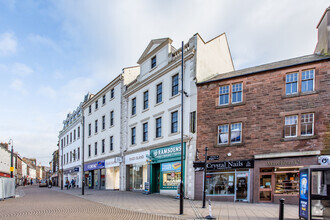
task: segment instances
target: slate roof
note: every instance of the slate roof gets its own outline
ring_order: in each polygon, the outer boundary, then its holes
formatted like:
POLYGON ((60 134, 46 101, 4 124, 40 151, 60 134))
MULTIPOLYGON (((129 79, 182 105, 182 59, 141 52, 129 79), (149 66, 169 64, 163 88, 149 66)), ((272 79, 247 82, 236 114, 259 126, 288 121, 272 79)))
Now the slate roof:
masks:
POLYGON ((221 74, 215 76, 202 82, 201 82, 197 84, 202 84, 227 79, 254 74, 263 72, 267 71, 276 70, 283 68, 290 67, 298 65, 311 63, 315 62, 320 61, 330 60, 330 56, 326 56, 313 54, 312 55, 308 55, 300 57, 284 60, 266 64, 262 65, 239 70, 221 74))

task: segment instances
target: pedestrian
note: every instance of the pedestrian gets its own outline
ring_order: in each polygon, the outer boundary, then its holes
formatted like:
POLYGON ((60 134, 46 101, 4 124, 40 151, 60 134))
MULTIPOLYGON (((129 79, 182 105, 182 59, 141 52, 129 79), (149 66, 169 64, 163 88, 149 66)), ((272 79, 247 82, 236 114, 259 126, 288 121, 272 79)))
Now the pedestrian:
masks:
POLYGON ((66 185, 68 191, 70 183, 68 179, 66 181, 66 185))
POLYGON ((32 187, 33 183, 33 180, 32 179, 30 181, 32 187))
POLYGON ((71 183, 72 188, 74 188, 74 178, 73 180, 72 178, 71 183))

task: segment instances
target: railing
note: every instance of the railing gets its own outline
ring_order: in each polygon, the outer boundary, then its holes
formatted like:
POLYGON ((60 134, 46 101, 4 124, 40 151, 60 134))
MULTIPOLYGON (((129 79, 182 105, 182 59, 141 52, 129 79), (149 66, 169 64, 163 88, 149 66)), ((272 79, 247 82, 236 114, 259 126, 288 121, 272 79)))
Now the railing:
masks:
MULTIPOLYGON (((182 52, 182 48, 179 48, 179 49, 169 54, 170 58, 170 61, 174 61, 175 60, 179 57, 181 57, 182 52)), ((191 49, 189 45, 189 42, 185 44, 184 47, 184 53, 185 53, 191 49)))
POLYGON ((16 192, 15 185, 15 178, 0 178, 0 200, 7 199, 5 198, 15 197, 16 192))

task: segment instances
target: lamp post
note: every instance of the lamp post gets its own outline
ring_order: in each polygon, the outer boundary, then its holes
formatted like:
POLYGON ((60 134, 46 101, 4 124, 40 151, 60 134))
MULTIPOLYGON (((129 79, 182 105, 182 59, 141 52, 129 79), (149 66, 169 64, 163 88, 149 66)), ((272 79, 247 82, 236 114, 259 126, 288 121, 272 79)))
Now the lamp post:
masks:
POLYGON ((13 141, 11 138, 8 142, 8 146, 9 145, 11 141, 11 162, 10 173, 12 179, 13 177, 13 141))
POLYGON ((184 59, 184 42, 182 41, 182 53, 181 72, 181 172, 180 191, 180 215, 184 214, 183 213, 183 152, 184 148, 183 143, 183 105, 184 87, 183 83, 184 59))
POLYGON ((82 195, 84 195, 85 179, 84 164, 84 130, 85 118, 86 117, 82 116, 82 163, 81 168, 82 176, 81 174, 82 178, 82 195))
POLYGON ((205 147, 205 155, 204 170, 203 185, 203 204, 202 208, 205 208, 206 192, 206 179, 207 163, 207 155, 208 147, 205 147))

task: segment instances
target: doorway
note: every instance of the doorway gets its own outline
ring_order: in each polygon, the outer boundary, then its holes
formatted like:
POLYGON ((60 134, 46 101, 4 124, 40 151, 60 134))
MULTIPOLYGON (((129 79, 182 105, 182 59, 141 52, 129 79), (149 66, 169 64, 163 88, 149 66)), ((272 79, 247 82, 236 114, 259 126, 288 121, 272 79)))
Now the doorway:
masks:
POLYGON ((271 173, 263 173, 261 174, 260 175, 260 179, 259 196, 259 201, 262 202, 272 202, 273 200, 273 187, 274 175, 271 173))
POLYGON ((159 193, 160 191, 160 165, 159 163, 157 164, 153 164, 152 167, 152 193, 159 193))
POLYGON ((236 173, 236 196, 235 200, 238 201, 248 201, 249 199, 249 190, 248 192, 249 186, 249 173, 247 172, 243 172, 245 173, 236 173))

